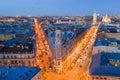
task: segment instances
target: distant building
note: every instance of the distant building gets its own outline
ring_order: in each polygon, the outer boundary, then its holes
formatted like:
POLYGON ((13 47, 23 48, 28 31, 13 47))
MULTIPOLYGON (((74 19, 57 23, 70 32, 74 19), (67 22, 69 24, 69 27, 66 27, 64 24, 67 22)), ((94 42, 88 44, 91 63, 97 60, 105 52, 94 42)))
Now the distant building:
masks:
POLYGON ((107 33, 119 33, 120 31, 120 25, 118 24, 106 23, 104 23, 100 25, 98 32, 102 32, 103 31, 107 33))
POLYGON ((106 38, 107 36, 105 32, 104 31, 102 32, 97 33, 97 38, 102 38, 100 37, 106 38))
POLYGON ((97 14, 98 13, 94 12, 93 17, 93 24, 94 26, 97 22, 97 14))
POLYGON ((82 35, 82 33, 86 30, 87 30, 88 27, 83 27, 79 24, 49 24, 47 28, 46 25, 43 26, 46 26, 44 27, 43 27, 46 33, 47 34, 48 34, 49 41, 52 43, 51 47, 52 45, 53 52, 55 59, 55 60, 57 64, 57 65, 61 65, 62 64, 61 61, 63 61, 69 54, 75 45, 76 42, 78 38, 78 36, 82 35))
POLYGON ((0 22, 14 22, 16 20, 12 18, 8 18, 10 19, 4 19, 0 20, 0 22))
POLYGON ((60 44, 59 48, 61 48, 61 52, 62 56, 61 55, 62 60, 64 60, 69 52, 72 50, 74 43, 75 45, 76 40, 78 37, 80 35, 86 30, 90 27, 88 26, 83 27, 82 25, 78 24, 51 24, 47 25, 43 25, 45 26, 43 27, 45 31, 48 36, 50 43, 52 43, 53 49, 53 53, 57 52, 56 51, 55 47, 56 49, 56 40, 57 42, 60 38, 60 44), (56 36, 56 31, 57 29, 60 30, 60 36, 58 39, 56 36), (47 26, 49 27, 46 27, 47 26))
POLYGON ((95 54, 92 56, 92 60, 90 64, 89 71, 92 78, 91 80, 120 80, 120 53, 106 52, 102 52, 100 53, 95 54))
POLYGON ((107 23, 111 23, 111 21, 110 16, 109 18, 107 14, 104 16, 103 17, 102 22, 107 23))
POLYGON ((71 24, 72 22, 72 24, 76 23, 76 20, 72 19, 58 19, 56 22, 56 24, 67 23, 71 24))
POLYGON ((106 33, 106 36, 109 38, 114 38, 118 40, 120 40, 120 33, 106 33))
POLYGON ((115 38, 97 38, 94 45, 93 50, 93 54, 96 54, 102 52, 120 52, 120 40, 116 40, 115 38))
POLYGON ((0 80, 41 80, 40 75, 40 73, 41 69, 36 67, 11 67, 7 66, 5 67, 0 67, 0 80))

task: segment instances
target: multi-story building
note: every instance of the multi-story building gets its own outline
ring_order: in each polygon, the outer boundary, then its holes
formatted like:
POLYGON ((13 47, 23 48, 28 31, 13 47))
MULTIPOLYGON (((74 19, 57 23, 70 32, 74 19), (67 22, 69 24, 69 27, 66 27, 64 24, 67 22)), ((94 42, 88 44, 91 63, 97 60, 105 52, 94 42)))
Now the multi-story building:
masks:
POLYGON ((98 32, 105 31, 103 32, 110 33, 119 33, 120 31, 120 25, 118 24, 108 23, 104 23, 100 25, 98 32))
MULTIPOLYGON (((60 36, 59 39, 61 39, 61 41, 59 47, 60 49, 61 47, 61 59, 64 60, 71 51, 73 49, 74 45, 77 41, 77 40, 80 36, 81 35, 89 28, 87 27, 82 27, 81 25, 77 25, 73 24, 74 25, 60 24, 54 24, 51 26, 46 30, 44 31, 47 33, 49 40, 51 44, 50 46, 52 46, 53 52, 54 54, 56 50, 55 46, 56 47, 55 43, 56 37, 56 29, 58 29, 62 32, 60 32, 60 36)), ((58 40, 58 38, 56 39, 58 40)))
POLYGON ((107 13, 104 17, 103 15, 102 22, 107 23, 111 23, 111 21, 110 17, 108 17, 107 13))
POLYGON ((40 75, 41 69, 36 67, 11 67, 5 66, 7 67, 0 67, 0 80, 41 80, 40 75))
POLYGON ((32 66, 34 65, 35 57, 35 41, 33 40, 28 39, 24 38, 14 38, 12 39, 11 39, 5 42, 2 41, 0 45, 0 65, 2 66, 6 65, 17 66, 21 66, 23 65, 28 66, 32 66))
POLYGON ((106 52, 100 52, 102 53, 97 53, 92 56, 92 60, 90 64, 89 71, 91 75, 91 80, 120 80, 120 53, 106 52))
POLYGON ((109 38, 117 38, 115 39, 120 40, 120 33, 106 33, 106 36, 109 38))
MULTIPOLYGON (((21 66, 23 65, 28 66, 32 66, 34 65, 35 57, 35 47, 34 32, 32 29, 32 27, 29 27, 27 28, 23 26, 22 26, 19 25, 18 27, 17 23, 13 22, 14 24, 12 25, 10 21, 9 24, 7 23, 2 23, 0 26, 0 66, 10 65, 11 66, 21 66), (2 24, 3 24, 5 25, 3 26, 2 24)), ((22 23, 20 24, 22 25, 22 23)), ((23 24, 24 26, 24 23, 23 24)))
MULTIPOLYGON (((93 48, 93 52, 92 52, 93 54, 91 62, 90 61, 89 71, 91 75, 91 79, 89 80, 120 80, 120 70, 119 72, 120 68, 120 40, 119 40, 115 38, 108 38, 108 36, 106 35, 104 36, 99 37, 101 36, 99 36, 96 40, 93 48)), ((98 35, 100 33, 99 31, 98 35)))
POLYGON ((102 52, 120 52, 120 40, 116 40, 115 38, 97 38, 94 45, 93 50, 93 54, 99 53, 102 52))

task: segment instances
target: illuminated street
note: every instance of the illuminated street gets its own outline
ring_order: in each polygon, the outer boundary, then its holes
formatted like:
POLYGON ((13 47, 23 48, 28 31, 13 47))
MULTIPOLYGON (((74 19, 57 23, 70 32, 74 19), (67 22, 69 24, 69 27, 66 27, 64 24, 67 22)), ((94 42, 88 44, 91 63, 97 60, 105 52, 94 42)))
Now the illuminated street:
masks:
POLYGON ((98 28, 98 26, 92 26, 87 32, 82 41, 81 39, 81 42, 78 42, 77 45, 78 45, 73 51, 71 54, 71 55, 68 56, 65 62, 62 63, 64 63, 63 66, 63 72, 61 74, 57 74, 53 72, 46 73, 47 79, 48 80, 57 80, 55 79, 60 80, 86 80, 90 79, 90 77, 88 73, 87 74, 87 70, 90 58, 91 58, 91 53, 93 45, 95 40, 96 34, 96 32, 98 28), (81 46, 82 45, 84 46, 81 46))
POLYGON ((79 79, 84 80, 88 78, 85 78, 90 76, 88 75, 86 75, 88 74, 83 71, 81 71, 83 70, 79 68, 75 68, 71 70, 66 72, 67 73, 57 74, 53 72, 46 73, 47 78, 46 76, 47 79, 45 80, 81 80, 79 79))
POLYGON ((48 45, 47 40, 45 37, 46 37, 44 32, 41 27, 38 23, 36 19, 34 21, 35 25, 35 29, 34 27, 36 35, 36 45, 37 43, 36 48, 36 59, 35 66, 37 66, 43 69, 43 71, 48 71, 49 69, 50 63, 51 62, 47 60, 52 58, 50 57, 52 56, 51 53, 50 49, 48 45))
POLYGON ((38 44, 37 47, 36 56, 37 56, 35 65, 41 67, 43 70, 42 76, 43 78, 43 80, 71 80, 75 79, 76 80, 83 80, 87 79, 86 80, 90 78, 89 73, 88 75, 87 70, 91 56, 92 52, 93 45, 96 38, 96 34, 98 27, 98 25, 94 25, 83 34, 81 38, 80 37, 77 43, 76 42, 77 46, 76 47, 75 46, 70 54, 69 52, 70 56, 69 54, 66 59, 63 62, 62 60, 62 65, 60 67, 62 68, 60 72, 59 73, 56 71, 52 71, 55 69, 51 69, 52 67, 51 68, 48 66, 53 65, 55 64, 48 64, 51 62, 47 59, 50 58, 52 59, 51 53, 47 52, 47 54, 43 53, 47 50, 43 50, 47 48, 46 47, 43 43, 41 39, 43 38, 44 40, 46 39, 43 31, 39 31, 40 29, 38 28, 40 28, 38 24, 37 20, 35 20, 35 28, 36 34, 37 36, 35 37, 39 39, 36 39, 38 44), (42 56, 40 59, 39 56, 42 56), (42 49, 43 52, 41 52, 42 49), (43 62, 40 61, 43 60, 43 62), (42 36, 44 37, 39 37, 42 36), (38 48, 43 48, 41 49, 38 48), (41 35, 39 36, 37 35, 41 35), (44 69, 42 68, 46 68, 44 69))

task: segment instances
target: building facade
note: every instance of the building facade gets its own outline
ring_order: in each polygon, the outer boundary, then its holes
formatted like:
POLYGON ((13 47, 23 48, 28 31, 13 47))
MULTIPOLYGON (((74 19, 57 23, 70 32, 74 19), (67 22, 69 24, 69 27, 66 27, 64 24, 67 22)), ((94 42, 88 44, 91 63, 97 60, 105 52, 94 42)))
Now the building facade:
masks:
POLYGON ((119 72, 120 68, 120 53, 106 52, 100 52, 102 53, 93 54, 91 63, 89 69, 89 71, 91 75, 91 79, 89 80, 120 80, 120 75, 119 77, 120 73, 120 70, 119 72))
POLYGON ((12 53, 8 54, 2 53, 4 54, 0 54, 0 66, 7 66, 5 65, 14 66, 34 66, 35 58, 35 53, 29 54, 14 54, 12 53))
POLYGON ((117 53, 115 52, 120 52, 120 47, 119 49, 120 45, 119 47, 120 43, 119 44, 120 40, 118 40, 114 38, 97 38, 95 43, 93 49, 92 53, 95 54, 103 52, 112 52, 117 53))

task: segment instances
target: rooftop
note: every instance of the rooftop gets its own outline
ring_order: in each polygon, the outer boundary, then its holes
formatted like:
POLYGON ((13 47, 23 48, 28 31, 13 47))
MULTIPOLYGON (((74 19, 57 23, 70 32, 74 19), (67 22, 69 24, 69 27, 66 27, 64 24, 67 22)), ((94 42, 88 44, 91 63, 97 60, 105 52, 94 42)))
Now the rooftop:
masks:
POLYGON ((120 40, 116 40, 115 38, 97 38, 94 44, 94 46, 108 46, 108 45, 112 43, 110 42, 117 42, 119 45, 119 42, 120 40))
POLYGON ((31 23, 27 22, 1 22, 0 27, 0 34, 2 37, 1 36, 0 47, 0 53, 9 53, 7 54, 12 53, 33 53, 35 50, 35 40, 30 37, 33 36, 35 34, 33 29, 32 28, 31 23), (13 36, 8 35, 10 34, 13 34, 13 36), (8 36, 5 35, 7 34, 8 36))
MULTIPOLYGON (((62 44, 64 45, 67 40, 68 39, 72 39, 74 37, 74 33, 71 31, 62 31, 61 29, 61 36, 62 44)), ((56 35, 55 31, 53 31, 49 33, 48 36, 50 38, 55 39, 53 40, 55 41, 56 36, 56 35)), ((55 44, 55 42, 54 41, 54 44, 55 44)))
POLYGON ((120 66, 117 66, 111 65, 109 61, 110 59, 115 60, 120 60, 120 53, 109 53, 101 52, 103 53, 99 53, 92 56, 92 60, 90 65, 89 70, 91 74, 91 75, 104 76, 112 76, 119 77, 120 75, 120 66))
POLYGON ((60 23, 58 24, 47 24, 44 26, 49 26, 56 27, 54 26, 60 27, 62 27, 67 26, 65 27, 69 26, 80 27, 81 27, 83 26, 79 24, 75 24, 65 23, 60 23))
POLYGON ((16 25, 8 25, 4 26, 4 27, 0 25, 0 34, 25 34, 29 36, 33 36, 34 34, 34 30, 30 27, 26 28, 22 26, 18 25, 20 26, 16 25))
POLYGON ((6 54, 9 53, 7 54, 13 53, 17 54, 18 53, 34 53, 35 49, 35 40, 28 38, 15 38, 5 41, 0 41, 0 53, 4 53, 6 54))
POLYGON ((120 29, 120 25, 118 24, 101 24, 98 31, 100 32, 103 31, 109 33, 115 33, 119 32, 118 29, 120 29))
POLYGON ((41 71, 41 69, 36 67, 0 67, 0 80, 29 80, 35 76, 35 75, 41 71))

